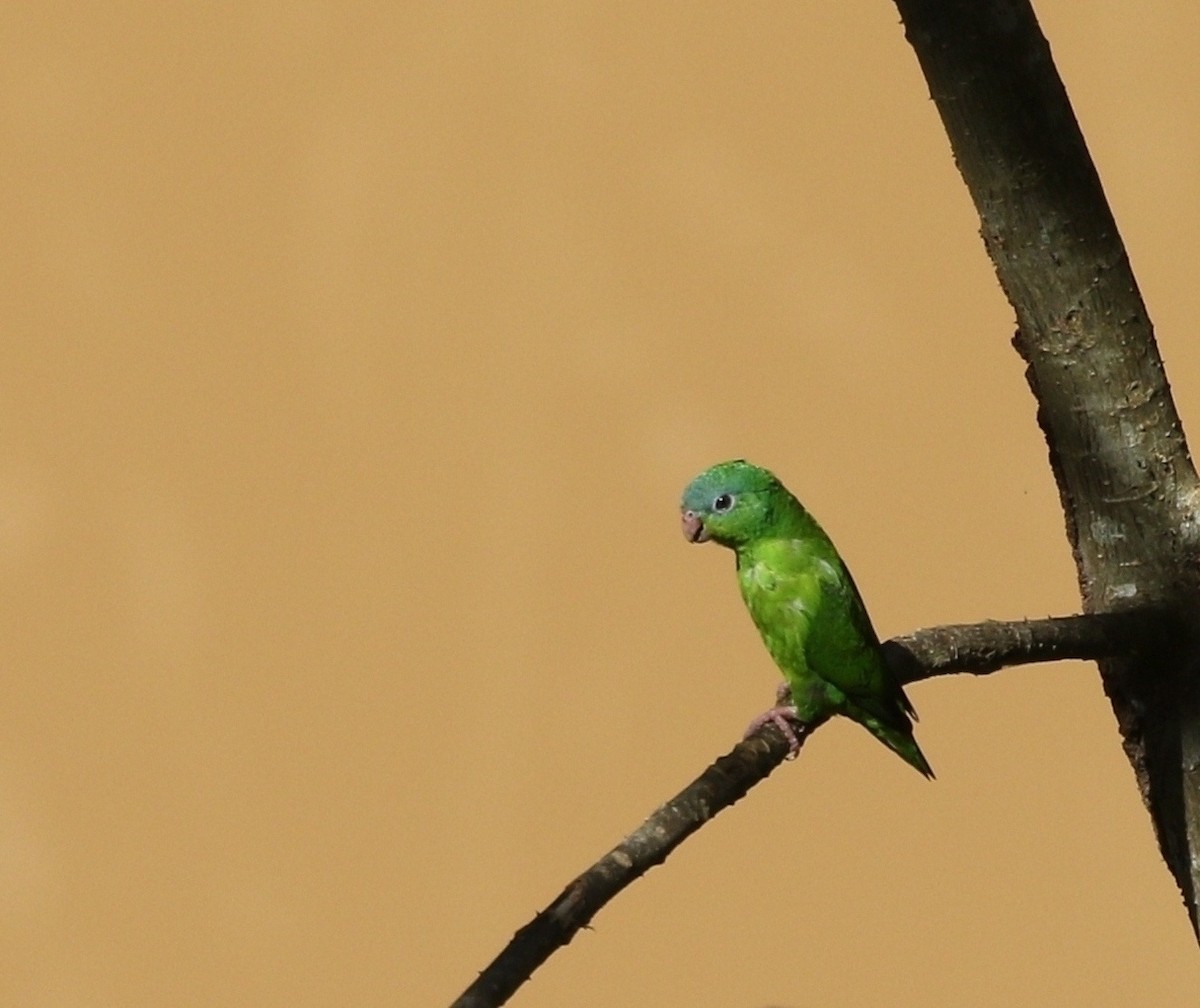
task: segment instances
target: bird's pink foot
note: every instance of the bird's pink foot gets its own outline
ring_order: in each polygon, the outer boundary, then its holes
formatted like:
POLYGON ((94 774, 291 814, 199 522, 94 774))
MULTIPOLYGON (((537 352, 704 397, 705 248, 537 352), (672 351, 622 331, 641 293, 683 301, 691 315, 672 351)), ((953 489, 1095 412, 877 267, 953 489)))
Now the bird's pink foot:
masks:
POLYGON ((788 742, 789 748, 787 759, 795 759, 801 746, 800 737, 806 732, 808 727, 799 717, 796 707, 789 705, 779 705, 768 710, 754 718, 747 728, 743 738, 747 737, 768 724, 774 725, 788 742))

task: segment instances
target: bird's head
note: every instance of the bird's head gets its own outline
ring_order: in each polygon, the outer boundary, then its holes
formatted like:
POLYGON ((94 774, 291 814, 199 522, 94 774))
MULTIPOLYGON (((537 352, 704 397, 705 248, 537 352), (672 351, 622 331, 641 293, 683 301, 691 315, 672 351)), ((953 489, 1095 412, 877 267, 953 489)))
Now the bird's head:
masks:
POLYGON ((776 477, 769 471, 741 459, 716 464, 695 478, 684 490, 681 503, 681 517, 683 533, 690 542, 696 543, 711 540, 733 549, 737 549, 768 532, 772 526, 781 497, 786 500, 791 497, 776 477))

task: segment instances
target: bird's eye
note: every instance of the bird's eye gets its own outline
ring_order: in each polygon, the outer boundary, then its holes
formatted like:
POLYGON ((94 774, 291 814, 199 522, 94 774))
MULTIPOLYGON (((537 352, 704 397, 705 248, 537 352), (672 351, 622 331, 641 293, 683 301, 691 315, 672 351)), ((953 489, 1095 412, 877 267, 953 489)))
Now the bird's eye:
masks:
POLYGON ((733 507, 734 501, 733 496, 727 493, 723 493, 715 498, 712 506, 714 511, 720 513, 727 512, 733 507))

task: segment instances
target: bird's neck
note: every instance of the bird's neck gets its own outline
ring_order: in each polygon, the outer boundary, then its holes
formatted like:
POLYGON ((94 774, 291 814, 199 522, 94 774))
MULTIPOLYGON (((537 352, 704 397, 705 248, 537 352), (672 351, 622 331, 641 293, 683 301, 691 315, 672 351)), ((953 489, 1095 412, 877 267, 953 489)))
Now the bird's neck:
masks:
POLYGON ((775 517, 768 531, 742 544, 736 549, 739 568, 761 560, 769 562, 781 546, 786 552, 807 551, 819 547, 828 541, 822 529, 807 511, 798 505, 775 517))
POLYGON ((781 508, 772 517, 771 527, 766 538, 781 539, 800 539, 823 538, 824 534, 819 525, 806 509, 794 500, 789 500, 786 507, 781 508))

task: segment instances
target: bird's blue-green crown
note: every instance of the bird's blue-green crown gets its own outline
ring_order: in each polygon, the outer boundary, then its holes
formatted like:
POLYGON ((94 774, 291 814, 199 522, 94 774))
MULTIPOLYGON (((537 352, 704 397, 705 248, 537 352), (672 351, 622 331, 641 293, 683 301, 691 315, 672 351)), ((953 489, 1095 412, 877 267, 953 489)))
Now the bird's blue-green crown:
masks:
POLYGON ((778 478, 768 470, 741 459, 735 459, 714 465, 693 479, 684 490, 682 501, 683 508, 698 512, 702 512, 710 508, 715 499, 723 493, 734 495, 785 490, 778 478))

